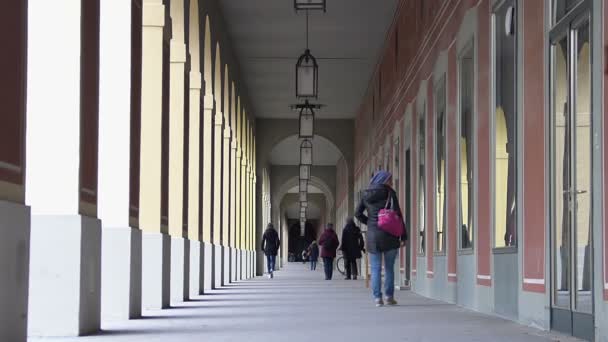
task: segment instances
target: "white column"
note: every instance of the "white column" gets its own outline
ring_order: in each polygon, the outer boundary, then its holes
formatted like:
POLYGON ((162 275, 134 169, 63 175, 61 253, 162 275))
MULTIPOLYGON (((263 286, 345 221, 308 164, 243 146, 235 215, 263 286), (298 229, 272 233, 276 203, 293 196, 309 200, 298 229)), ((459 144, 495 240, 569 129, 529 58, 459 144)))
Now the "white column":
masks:
POLYGON ((188 209, 188 238, 190 241, 190 259, 189 266, 190 270, 189 283, 190 298, 203 293, 204 287, 203 288, 204 274, 203 270, 204 254, 202 244, 199 233, 199 214, 201 211, 199 200, 202 170, 200 160, 200 144, 201 122, 200 118, 201 114, 201 90, 202 84, 200 71, 194 71, 190 73, 189 116, 188 155, 188 201, 187 205, 188 209))
POLYGON ((222 286, 230 283, 231 260, 230 249, 231 245, 230 241, 231 217, 230 192, 231 180, 230 164, 231 144, 231 129, 228 121, 225 117, 225 123, 223 135, 223 154, 222 158, 223 168, 222 195, 222 204, 223 208, 222 215, 222 221, 223 255, 222 286))
POLYGON ((131 2, 118 0, 101 1, 100 62, 100 91, 98 187, 99 191, 98 203, 99 217, 102 221, 102 317, 109 319, 129 319, 141 316, 141 243, 141 230, 131 227, 129 222, 130 164, 131 90, 131 35, 126 33, 131 31, 131 2))
POLYGON ((32 207, 28 333, 33 336, 54 336, 77 335, 98 331, 100 322, 101 225, 98 219, 79 215, 80 122, 80 56, 81 0, 66 0, 61 2, 30 1, 29 8, 27 144, 26 203, 32 207), (57 45, 60 36, 61 45, 57 45))
MULTIPOLYGON (((213 221, 213 242, 214 246, 213 253, 213 272, 214 276, 213 281, 213 288, 219 288, 222 286, 223 272, 223 252, 221 240, 222 240, 222 193, 223 189, 222 184, 222 175, 223 133, 223 122, 224 118, 222 112, 216 108, 214 120, 214 153, 213 166, 214 170, 213 181, 213 196, 214 202, 213 221)), ((216 100, 216 106, 220 105, 216 100)))
MULTIPOLYGON (((170 47, 170 96, 169 151, 169 230, 171 237, 171 301, 180 302, 187 299, 189 294, 188 288, 189 284, 188 278, 189 246, 188 241, 184 238, 183 225, 183 211, 184 207, 183 200, 184 178, 184 137, 185 79, 186 45, 179 40, 180 34, 177 34, 178 40, 172 39, 170 47)), ((183 11, 182 7, 176 11, 183 11)))
POLYGON ((162 103, 163 99, 162 84, 163 50, 163 33, 165 22, 165 7, 160 0, 144 0, 143 5, 142 54, 142 106, 141 129, 140 184, 140 215, 139 220, 140 226, 143 231, 142 246, 143 269, 142 274, 142 302, 143 308, 157 309, 168 307, 170 300, 170 257, 171 241, 169 235, 161 232, 161 164, 162 138, 162 103))
POLYGON ((215 105, 213 96, 211 91, 210 84, 206 81, 206 93, 204 97, 203 129, 203 168, 202 173, 203 177, 203 181, 202 222, 204 253, 204 265, 203 269, 204 273, 204 290, 208 290, 212 289, 214 276, 213 267, 213 242, 211 238, 211 232, 213 228, 211 222, 211 217, 213 213, 212 195, 213 183, 212 171, 213 169, 213 161, 212 154, 214 142, 212 138, 214 109, 215 105))

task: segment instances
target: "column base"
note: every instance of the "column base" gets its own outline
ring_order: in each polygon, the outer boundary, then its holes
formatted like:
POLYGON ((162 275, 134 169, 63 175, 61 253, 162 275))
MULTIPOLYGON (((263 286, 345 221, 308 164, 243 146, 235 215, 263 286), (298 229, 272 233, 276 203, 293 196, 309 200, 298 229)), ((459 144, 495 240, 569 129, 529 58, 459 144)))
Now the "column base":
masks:
POLYGON ((231 262, 230 281, 232 283, 237 281, 237 250, 234 248, 230 248, 230 258, 231 262))
POLYGON ((246 252, 245 250, 241 250, 240 253, 241 272, 241 280, 243 280, 247 279, 247 275, 246 277, 247 271, 247 263, 246 252))
POLYGON ((203 255, 204 253, 203 262, 203 289, 205 293, 213 289, 213 251, 214 247, 213 244, 204 242, 203 245, 203 255))
POLYGON ((171 281, 170 277, 171 259, 171 238, 168 234, 153 232, 143 232, 142 239, 142 253, 143 263, 142 274, 142 307, 145 309, 161 309, 170 307, 170 285, 171 281))
POLYGON ((93 333, 100 330, 101 295, 101 222, 97 219, 79 215, 32 215, 29 294, 29 313, 28 332, 29 336, 75 336, 93 333))
POLYGON ((142 289, 142 232, 138 229, 127 227, 103 227, 102 232, 102 266, 101 289, 101 315, 104 320, 126 320, 141 317, 142 289))
POLYGON ((222 284, 223 270, 223 250, 221 245, 214 245, 213 252, 213 289, 217 289, 221 288, 222 284))
POLYGON ((30 209, 27 205, 0 200, 0 247, 0 275, 0 286, 1 290, 0 296, 0 341, 6 341, 25 342, 27 337, 28 290, 30 237, 30 209))
POLYGON ((171 302, 179 303, 187 300, 189 293, 189 282, 188 275, 189 267, 188 263, 190 259, 189 242, 188 240, 180 237, 171 237, 171 268, 170 275, 171 283, 170 288, 171 298, 171 302))
POLYGON ((204 273, 203 269, 204 261, 204 252, 202 243, 199 241, 195 241, 189 240, 190 247, 189 252, 189 288, 189 294, 188 298, 191 299, 196 297, 204 293, 204 273))
POLYGON ((223 263, 222 282, 222 286, 228 285, 230 282, 231 263, 231 259, 230 248, 226 246, 222 246, 223 254, 223 263))

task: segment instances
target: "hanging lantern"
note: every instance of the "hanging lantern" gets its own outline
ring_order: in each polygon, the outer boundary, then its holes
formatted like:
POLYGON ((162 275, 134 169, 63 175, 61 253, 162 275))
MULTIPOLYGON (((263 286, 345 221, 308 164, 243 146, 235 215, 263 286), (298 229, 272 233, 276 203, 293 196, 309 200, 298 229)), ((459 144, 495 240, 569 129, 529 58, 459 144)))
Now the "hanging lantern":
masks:
POLYGON ((310 180, 311 175, 310 171, 311 167, 310 165, 300 165, 299 168, 300 168, 300 172, 299 179, 310 180))
POLYGON ((300 149, 300 165, 312 165, 313 161, 312 156, 312 143, 310 140, 306 139, 302 142, 300 149))
POLYGON ((324 13, 326 10, 326 0, 294 0, 294 8, 296 11, 305 10, 322 10, 324 13))
POLYGON ((314 137, 314 112, 312 107, 305 107, 301 109, 299 117, 299 137, 302 139, 310 139, 314 137))
POLYGON ((308 206, 308 201, 301 201, 300 203, 302 208, 307 208, 308 206))
POLYGON ((296 97, 301 98, 318 98, 318 65, 314 56, 310 54, 310 49, 306 49, 304 54, 299 57, 296 66, 296 97))
POLYGON ((300 179, 299 182, 299 189, 300 193, 305 192, 307 192, 308 188, 308 181, 304 179, 300 179))

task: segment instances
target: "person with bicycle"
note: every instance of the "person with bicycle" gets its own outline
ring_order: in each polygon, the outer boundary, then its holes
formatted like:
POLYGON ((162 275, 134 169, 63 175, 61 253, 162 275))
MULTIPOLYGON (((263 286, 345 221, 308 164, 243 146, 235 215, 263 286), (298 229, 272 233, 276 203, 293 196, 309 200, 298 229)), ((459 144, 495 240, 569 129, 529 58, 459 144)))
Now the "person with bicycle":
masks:
POLYGON ((339 245, 339 241, 336 233, 334 230, 333 224, 329 223, 319 239, 319 243, 321 247, 321 255, 324 264, 325 280, 331 280, 333 275, 333 262, 336 256, 336 251, 339 245))
POLYGON ((398 304, 394 298, 394 265, 400 246, 404 246, 407 239, 407 235, 403 218, 396 192, 391 188, 392 174, 387 171, 378 171, 372 178, 367 190, 362 191, 360 203, 358 205, 355 216, 361 223, 367 225, 367 248, 370 254, 371 276, 372 291, 376 306, 383 306, 384 302, 382 297, 381 282, 382 261, 384 258, 386 304, 391 305, 398 304), (379 223, 379 218, 383 219, 379 223))
POLYGON ((349 218, 343 230, 340 249, 343 253, 346 275, 345 280, 349 280, 351 279, 356 280, 358 275, 357 260, 362 257, 362 251, 364 251, 364 240, 360 228, 355 223, 353 219, 349 218))

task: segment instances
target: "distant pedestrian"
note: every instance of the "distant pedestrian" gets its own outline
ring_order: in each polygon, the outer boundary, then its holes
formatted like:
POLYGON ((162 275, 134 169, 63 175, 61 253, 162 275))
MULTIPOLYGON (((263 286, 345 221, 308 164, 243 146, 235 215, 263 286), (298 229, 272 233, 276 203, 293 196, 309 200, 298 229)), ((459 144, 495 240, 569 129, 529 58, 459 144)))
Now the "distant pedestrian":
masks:
POLYGON ((339 245, 339 241, 337 235, 334 230, 333 224, 329 223, 319 239, 319 243, 321 247, 321 256, 323 259, 324 264, 325 280, 331 280, 333 273, 333 261, 336 256, 336 251, 339 245))
POLYGON ((319 247, 316 241, 314 239, 308 248, 307 247, 309 256, 310 266, 311 271, 317 270, 316 269, 316 267, 319 255, 319 247))
POLYGON ((346 276, 345 280, 349 280, 351 279, 356 280, 358 275, 357 260, 362 257, 362 251, 364 251, 364 240, 360 228, 355 223, 353 219, 349 218, 343 230, 340 249, 342 250, 344 258, 345 264, 346 276))
POLYGON ((262 239, 261 248, 264 252, 267 259, 268 277, 273 279, 273 273, 275 269, 276 257, 278 253, 280 246, 280 241, 278 233, 275 229, 272 223, 269 223, 263 235, 262 239))
POLYGON ((306 248, 304 250, 303 248, 301 255, 302 259, 302 263, 305 264, 308 258, 308 252, 306 248))
POLYGON ((370 254, 371 274, 371 280, 374 299, 377 307, 384 305, 381 288, 381 279, 382 261, 384 258, 386 304, 396 305, 397 303, 394 298, 394 265, 400 246, 404 246, 407 239, 407 234, 404 228, 403 218, 396 193, 391 187, 392 175, 386 171, 379 171, 372 177, 368 189, 363 191, 360 203, 358 205, 355 216, 361 223, 367 225, 367 248, 370 254), (399 234, 396 234, 386 226, 379 226, 379 214, 382 210, 383 214, 383 222, 397 223, 401 225, 399 234), (393 214, 397 215, 397 221, 393 221, 393 214))

